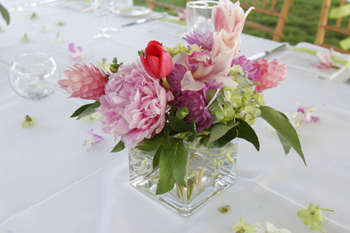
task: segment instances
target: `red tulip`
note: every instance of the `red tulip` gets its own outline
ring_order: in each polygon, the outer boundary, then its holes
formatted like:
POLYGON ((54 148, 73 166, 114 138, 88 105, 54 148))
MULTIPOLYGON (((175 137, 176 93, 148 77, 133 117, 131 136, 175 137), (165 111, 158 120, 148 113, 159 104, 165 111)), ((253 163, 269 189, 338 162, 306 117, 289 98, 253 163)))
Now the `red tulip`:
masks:
POLYGON ((155 79, 162 78, 166 77, 171 71, 173 66, 172 59, 172 58, 169 52, 165 50, 161 44, 159 42, 155 41, 150 41, 147 46, 145 50, 145 58, 143 54, 139 55, 144 68, 149 75, 155 79))

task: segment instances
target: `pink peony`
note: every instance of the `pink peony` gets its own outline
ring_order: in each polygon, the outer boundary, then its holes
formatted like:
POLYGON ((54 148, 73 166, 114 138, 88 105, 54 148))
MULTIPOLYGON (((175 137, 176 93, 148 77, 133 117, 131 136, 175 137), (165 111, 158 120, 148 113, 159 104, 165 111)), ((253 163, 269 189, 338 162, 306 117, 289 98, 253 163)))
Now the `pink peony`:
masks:
POLYGON ((111 75, 105 89, 106 94, 100 98, 101 106, 97 109, 101 114, 101 119, 103 131, 108 133, 116 137, 121 136, 122 139, 126 146, 135 146, 146 138, 151 138, 153 135, 161 132, 166 122, 166 112, 168 108, 168 102, 173 100, 173 95, 159 84, 159 80, 152 78, 144 69, 139 59, 131 64, 121 66, 118 72, 111 75))
POLYGON ((98 100, 105 92, 104 88, 108 80, 107 75, 104 71, 92 65, 89 67, 85 64, 77 64, 70 70, 63 71, 68 78, 69 79, 61 80, 59 82, 60 86, 67 91, 71 96, 69 97, 78 97, 83 99, 94 100, 98 100))
POLYGON ((275 87, 282 81, 286 78, 286 64, 278 65, 278 59, 274 59, 268 63, 267 59, 262 58, 258 61, 253 61, 253 65, 257 67, 261 72, 258 79, 256 80, 255 81, 261 84, 256 87, 256 91, 260 93, 264 90, 275 87))

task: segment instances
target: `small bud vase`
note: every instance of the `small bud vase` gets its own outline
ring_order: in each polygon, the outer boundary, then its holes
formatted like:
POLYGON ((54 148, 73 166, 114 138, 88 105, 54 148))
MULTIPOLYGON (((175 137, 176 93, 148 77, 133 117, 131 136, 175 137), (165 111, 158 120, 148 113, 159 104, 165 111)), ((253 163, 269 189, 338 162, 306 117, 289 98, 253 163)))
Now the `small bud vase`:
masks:
POLYGON ((189 216, 195 212, 217 194, 227 188, 235 182, 235 175, 237 151, 237 140, 233 140, 220 148, 213 148, 209 149, 205 147, 199 147, 194 143, 187 143, 186 148, 188 152, 187 169, 185 179, 186 187, 180 185, 175 183, 174 188, 170 191, 164 194, 156 195, 157 186, 159 175, 159 169, 151 167, 154 153, 144 152, 133 147, 129 149, 129 162, 130 184, 138 190, 159 201, 174 211, 183 216, 189 216))

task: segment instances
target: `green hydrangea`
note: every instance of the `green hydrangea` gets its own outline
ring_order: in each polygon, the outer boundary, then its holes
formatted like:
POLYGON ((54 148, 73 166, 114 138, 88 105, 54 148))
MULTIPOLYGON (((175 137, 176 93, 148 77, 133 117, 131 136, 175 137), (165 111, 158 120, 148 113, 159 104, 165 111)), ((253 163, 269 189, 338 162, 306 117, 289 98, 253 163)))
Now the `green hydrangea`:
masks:
POLYGON ((226 87, 222 89, 210 108, 211 115, 213 116, 214 123, 221 123, 226 124, 230 121, 236 118, 242 119, 248 123, 253 124, 256 118, 260 116, 261 112, 260 113, 259 107, 264 104, 263 95, 254 91, 256 84, 247 79, 246 75, 236 74, 231 77, 237 82, 238 86, 235 88, 226 87))
POLYGON ((165 49, 169 52, 172 57, 178 54, 183 53, 188 53, 189 51, 189 50, 184 44, 180 43, 179 43, 174 47, 170 47, 164 46, 165 49))

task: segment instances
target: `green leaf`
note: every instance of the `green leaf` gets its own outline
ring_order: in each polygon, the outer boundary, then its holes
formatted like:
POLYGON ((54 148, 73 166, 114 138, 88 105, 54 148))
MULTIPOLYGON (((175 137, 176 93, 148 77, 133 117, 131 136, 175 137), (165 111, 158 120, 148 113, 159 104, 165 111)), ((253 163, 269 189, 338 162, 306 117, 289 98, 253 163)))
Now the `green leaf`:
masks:
POLYGON ((193 119, 191 122, 191 129, 192 135, 188 138, 189 142, 193 142, 196 138, 197 134, 195 121, 193 119))
POLYGON ((162 149, 160 153, 159 162, 159 180, 157 186, 156 195, 163 194, 169 191, 173 188, 175 183, 175 179, 173 177, 173 169, 175 158, 174 154, 170 151, 162 149))
POLYGON ((118 144, 115 146, 111 152, 119 152, 123 150, 124 148, 125 150, 125 146, 123 141, 121 139, 118 144))
POLYGON ((289 142, 279 133, 277 133, 277 134, 282 145, 285 153, 286 155, 290 152, 291 146, 289 142))
POLYGON ((149 139, 146 139, 144 140, 135 147, 141 151, 150 152, 157 150, 160 144, 160 138, 161 136, 159 134, 149 139))
POLYGON ((259 140, 255 132, 251 126, 246 122, 245 121, 240 119, 236 119, 237 122, 239 123, 237 127, 236 128, 238 132, 238 137, 244 139, 249 142, 253 144, 257 151, 259 151, 260 147, 259 140))
POLYGON ((266 106, 262 106, 260 107, 261 113, 261 117, 275 129, 282 136, 286 139, 291 146, 299 155, 306 165, 306 163, 299 139, 294 127, 291 124, 284 114, 273 109, 273 108, 266 106))
POLYGON ((0 4, 0 12, 7 25, 9 25, 10 21, 10 17, 9 13, 5 7, 2 6, 4 5, 0 4))
POLYGON ((238 130, 237 132, 236 128, 232 128, 234 129, 229 130, 224 136, 219 139, 218 140, 218 146, 221 147, 225 146, 227 143, 231 141, 238 136, 238 130))
POLYGON ((185 148, 183 140, 179 140, 173 148, 173 156, 175 156, 174 166, 173 171, 173 176, 176 181, 176 182, 185 187, 186 185, 184 178, 186 173, 186 169, 187 163, 188 154, 186 148, 185 148))
POLYGON ((171 144, 169 138, 170 130, 171 130, 167 124, 164 128, 160 137, 160 142, 162 146, 169 149, 171 148, 171 144))
POLYGON ((97 101, 91 104, 87 104, 82 106, 75 111, 71 116, 71 118, 76 117, 77 117, 78 120, 85 116, 87 116, 97 111, 95 109, 99 107, 101 105, 99 101, 97 101))
POLYGON ((190 131, 190 126, 183 120, 181 120, 174 116, 169 116, 169 122, 171 129, 175 131, 176 132, 185 132, 190 131))
POLYGON ((233 121, 231 121, 226 124, 227 125, 221 124, 217 124, 212 127, 211 133, 210 135, 208 144, 210 144, 215 141, 217 140, 226 134, 229 130, 238 125, 239 124, 233 121))
POLYGON ((154 169, 159 166, 159 162, 161 151, 163 148, 162 146, 159 146, 153 158, 152 164, 152 168, 154 169))
POLYGON ((350 16, 350 4, 346 4, 346 5, 340 7, 332 8, 329 14, 329 18, 334 19, 340 18, 348 16, 350 16))
POLYGON ((342 49, 347 50, 349 50, 350 48, 350 37, 348 37, 344 39, 339 42, 339 46, 340 45, 342 49))

